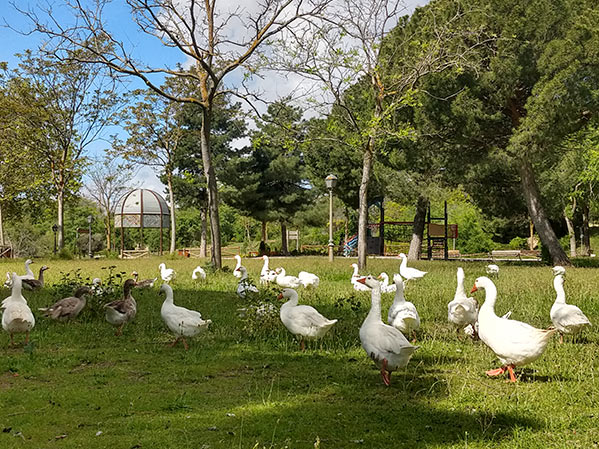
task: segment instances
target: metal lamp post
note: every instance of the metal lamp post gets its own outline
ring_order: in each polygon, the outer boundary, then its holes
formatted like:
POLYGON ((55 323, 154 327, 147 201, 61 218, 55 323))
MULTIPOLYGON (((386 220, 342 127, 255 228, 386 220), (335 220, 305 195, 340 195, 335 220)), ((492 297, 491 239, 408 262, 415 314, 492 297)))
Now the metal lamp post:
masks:
POLYGON ((92 232, 91 225, 93 220, 93 216, 92 215, 88 215, 87 219, 88 223, 88 254, 91 259, 93 257, 92 250, 92 232))
POLYGON ((54 234, 54 243, 53 254, 56 255, 57 251, 57 235, 58 229, 59 229, 57 224, 55 224, 52 226, 52 230, 54 234))
POLYGON ((329 262, 332 262, 334 259, 334 253, 333 230, 333 190, 335 187, 337 181, 337 177, 333 174, 329 174, 325 179, 325 183, 327 188, 329 192, 329 241, 328 248, 329 262))

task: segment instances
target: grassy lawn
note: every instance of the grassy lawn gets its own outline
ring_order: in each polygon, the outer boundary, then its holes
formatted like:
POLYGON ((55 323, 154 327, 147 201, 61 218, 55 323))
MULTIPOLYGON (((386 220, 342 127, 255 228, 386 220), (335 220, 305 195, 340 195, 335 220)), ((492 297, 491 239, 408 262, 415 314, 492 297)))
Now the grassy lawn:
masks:
MULTIPOLYGON (((499 366, 491 351, 479 342, 459 338, 446 321, 447 303, 454 297, 456 263, 418 262, 413 265, 430 273, 407 287, 406 297, 417 305, 423 323, 418 338, 419 348, 405 371, 393 373, 391 388, 383 386, 378 372, 361 348, 357 332, 370 307, 370 293, 355 293, 349 283, 352 259, 338 259, 331 266, 323 256, 271 260, 271 267, 284 266, 290 275, 303 269, 317 273, 322 279, 316 292, 300 292, 300 302, 315 305, 326 317, 340 320, 322 342, 310 344, 305 353, 277 319, 260 323, 239 319, 237 309, 247 305, 235 295, 236 280, 231 273, 210 274, 203 284, 191 280, 191 272, 199 261, 186 259, 166 260, 156 258, 132 261, 37 261, 32 267, 35 273, 44 262, 52 268, 46 272, 46 290, 24 293, 38 320, 31 335, 33 343, 26 347, 8 348, 8 334, 0 335, 0 448, 495 448, 593 448, 599 443, 598 335, 594 326, 577 343, 552 341, 541 359, 517 372, 521 381, 514 385, 484 376, 484 370, 499 366), (42 317, 36 310, 57 300, 62 274, 80 269, 84 277, 107 277, 107 265, 117 265, 116 271, 138 271, 141 278, 156 277, 161 260, 179 273, 173 285, 176 304, 196 309, 213 321, 212 329, 191 341, 190 351, 166 346, 173 339, 159 317, 163 297, 155 289, 132 291, 138 303, 137 319, 126 326, 120 338, 92 305, 73 323, 56 323, 42 317)), ((550 326, 549 311, 555 296, 550 267, 501 266, 497 314, 513 311, 512 317, 540 327, 550 326)), ((567 301, 581 307, 593 323, 599 324, 599 269, 578 268, 568 270, 566 286, 567 301)), ((369 260, 369 273, 397 272, 398 259, 369 260)), ((464 263, 467 288, 484 272, 484 263, 464 263)), ((243 260, 251 276, 257 281, 262 260, 243 260)), ((24 272, 22 261, 0 262, 0 270, 24 272)), ((383 297, 383 314, 394 298, 389 293, 383 297)), ((263 294, 275 302, 275 288, 263 294)), ((224 261, 231 268, 234 260, 224 261)))

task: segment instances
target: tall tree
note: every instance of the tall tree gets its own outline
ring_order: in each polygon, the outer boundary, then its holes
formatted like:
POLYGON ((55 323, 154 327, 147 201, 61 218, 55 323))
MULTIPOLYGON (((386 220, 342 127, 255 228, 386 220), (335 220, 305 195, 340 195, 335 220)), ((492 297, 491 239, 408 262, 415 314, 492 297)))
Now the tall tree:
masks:
POLYGON ((134 170, 129 166, 106 154, 104 158, 95 160, 92 164, 86 171, 88 181, 85 185, 85 190, 88 196, 95 201, 103 215, 106 243, 106 248, 109 252, 114 249, 113 233, 114 229, 114 215, 118 200, 128 191, 135 187, 131 182, 134 175, 134 170))
MULTIPOLYGON (((173 178, 175 170, 175 154, 184 131, 177 122, 176 116, 182 105, 156 93, 152 90, 147 90, 143 92, 138 91, 134 93, 142 96, 142 100, 124 110, 123 114, 124 122, 124 130, 129 134, 125 143, 114 142, 114 148, 115 152, 130 162, 147 166, 162 171, 167 185, 170 203, 170 246, 169 253, 174 254, 176 247, 176 234, 175 193, 173 187, 173 178)), ((171 92, 172 88, 163 85, 161 88, 166 92, 171 92)), ((164 84, 173 84, 168 82, 164 84)))
MULTIPOLYGON (((193 207, 200 210, 201 217, 200 256, 205 258, 207 219, 209 212, 206 180, 201 149, 203 119, 204 115, 201 107, 194 104, 184 104, 176 117, 178 125, 182 128, 183 133, 177 150, 174 154, 174 166, 176 170, 172 180, 175 194, 184 207, 193 207)), ((213 108, 212 125, 211 150, 214 164, 217 169, 216 176, 222 178, 223 165, 233 156, 232 142, 246 136, 246 123, 239 103, 230 103, 230 97, 225 95, 216 100, 213 108)), ((186 82, 184 87, 193 91, 194 85, 186 82)))
POLYGON ((305 124, 302 120, 302 110, 289 104, 286 98, 269 105, 267 112, 257 122, 257 130, 251 136, 252 146, 238 153, 237 157, 229 161, 222 180, 232 188, 224 197, 227 202, 262 223, 262 242, 266 240, 265 225, 268 221, 277 220, 281 227, 281 249, 284 254, 288 254, 286 226, 294 214, 304 207, 309 202, 305 166, 302 156, 302 146, 305 135, 305 124))
POLYGON ((383 126, 389 114, 408 103, 420 79, 430 73, 442 71, 454 66, 468 64, 467 55, 471 48, 480 45, 478 30, 468 29, 469 42, 454 39, 460 30, 456 25, 463 18, 463 12, 459 8, 443 9, 443 2, 434 2, 413 15, 411 19, 399 19, 406 12, 404 2, 400 0, 386 0, 374 2, 366 0, 341 0, 329 9, 320 23, 312 22, 313 26, 291 36, 281 43, 284 50, 280 53, 291 56, 275 63, 287 70, 298 73, 322 85, 323 90, 338 108, 345 125, 353 130, 352 145, 361 151, 361 178, 359 192, 358 263, 360 269, 366 266, 367 249, 368 191, 374 162, 381 148, 381 140, 390 131, 383 126), (350 105, 346 93, 349 87, 358 82, 363 83, 371 106, 365 114, 361 104, 356 108, 350 105), (397 37, 385 48, 391 29, 397 37), (394 70, 382 70, 391 60, 395 61, 394 70), (451 38, 455 44, 465 43, 464 46, 448 44, 451 38), (386 57, 381 57, 386 50, 386 57))
POLYGON ((296 27, 304 19, 320 14, 329 0, 288 0, 284 1, 266 0, 251 8, 231 9, 227 2, 220 6, 217 0, 188 0, 184 2, 177 0, 158 0, 151 2, 143 0, 127 0, 133 22, 142 32, 159 41, 161 45, 175 49, 191 62, 189 71, 180 67, 168 68, 159 61, 156 65, 138 60, 126 40, 118 40, 118 34, 107 26, 105 11, 111 0, 97 0, 88 8, 81 1, 67 4, 76 19, 67 27, 64 16, 58 16, 49 8, 42 11, 21 11, 32 20, 35 30, 53 39, 59 47, 65 44, 85 49, 84 61, 104 65, 117 72, 139 78, 155 92, 173 101, 192 103, 200 106, 203 114, 201 140, 201 151, 207 187, 211 226, 212 248, 211 260, 215 267, 221 268, 221 242, 217 178, 212 160, 211 137, 214 104, 219 96, 227 92, 240 92, 231 86, 225 86, 225 79, 230 78, 235 69, 244 68, 249 75, 256 69, 252 57, 284 30, 296 27), (179 95, 164 91, 156 80, 155 74, 181 77, 195 81, 199 87, 196 95, 179 95), (40 17, 50 18, 47 24, 40 17))
POLYGON ((45 116, 44 105, 38 102, 34 91, 27 79, 17 77, 10 73, 6 72, 6 66, 2 66, 3 71, 0 75, 0 246, 5 246, 4 218, 8 206, 18 198, 27 195, 27 192, 43 185, 47 187, 48 179, 47 172, 43 169, 44 165, 39 163, 36 159, 32 148, 39 148, 49 143, 39 125, 45 116))
POLYGON ((119 103, 118 96, 115 91, 115 80, 97 68, 91 68, 88 64, 77 61, 85 58, 83 50, 66 50, 57 53, 52 57, 46 57, 28 52, 22 55, 18 76, 27 77, 35 91, 38 102, 44 104, 45 113, 39 126, 43 127, 49 144, 30 149, 43 164, 49 169, 57 204, 58 247, 62 248, 64 244, 64 217, 65 197, 69 191, 78 190, 87 147, 100 138, 107 125, 111 123, 119 103))
POLYGON ((504 168, 517 173, 520 181, 520 191, 542 243, 548 250, 554 264, 567 265, 571 263, 560 245, 550 221, 551 215, 542 196, 538 177, 564 153, 560 144, 564 136, 585 126, 589 118, 597 109, 597 48, 598 28, 594 22, 598 14, 592 3, 581 0, 563 0, 557 7, 554 1, 540 0, 530 5, 515 1, 503 2, 499 7, 494 1, 478 2, 480 13, 470 17, 482 27, 499 37, 492 44, 480 49, 479 58, 482 64, 478 71, 455 73, 455 78, 462 86, 430 92, 437 98, 428 100, 431 105, 429 117, 436 117, 438 134, 454 143, 455 157, 477 161, 476 165, 469 166, 474 170, 484 165, 504 168), (439 98, 450 98, 449 120, 433 111, 439 107, 439 98))

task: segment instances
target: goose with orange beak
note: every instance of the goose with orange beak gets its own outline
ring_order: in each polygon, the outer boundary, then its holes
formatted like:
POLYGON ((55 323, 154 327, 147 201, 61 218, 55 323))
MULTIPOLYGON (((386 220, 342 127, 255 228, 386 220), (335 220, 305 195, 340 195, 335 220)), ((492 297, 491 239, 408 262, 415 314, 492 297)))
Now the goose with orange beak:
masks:
POLYGON ((411 345, 402 332, 394 327, 384 323, 381 318, 381 299, 380 282, 370 275, 357 280, 360 284, 368 286, 371 290, 371 308, 360 329, 360 338, 362 346, 368 355, 380 370, 381 376, 384 384, 389 386, 392 372, 406 366, 414 352, 419 347, 411 345))
POLYGON ((480 338, 496 355, 502 364, 500 368, 486 371, 487 376, 497 376, 509 371, 509 382, 517 382, 513 369, 517 366, 523 366, 536 360, 543 354, 551 337, 556 333, 557 329, 538 329, 526 323, 497 316, 495 312, 495 305, 497 294, 497 290, 493 282, 487 277, 483 276, 476 279, 475 283, 471 291, 473 293, 480 289, 485 289, 485 300, 479 311, 478 318, 478 334, 480 338))

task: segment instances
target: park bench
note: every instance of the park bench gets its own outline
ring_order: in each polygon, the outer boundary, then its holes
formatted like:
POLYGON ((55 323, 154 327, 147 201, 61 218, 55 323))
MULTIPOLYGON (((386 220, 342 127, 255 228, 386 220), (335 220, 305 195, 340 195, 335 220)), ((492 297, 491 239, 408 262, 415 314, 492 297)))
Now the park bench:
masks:
POLYGON ((521 260, 522 251, 520 250, 494 250, 491 252, 491 256, 493 260, 510 259, 514 259, 521 260))

